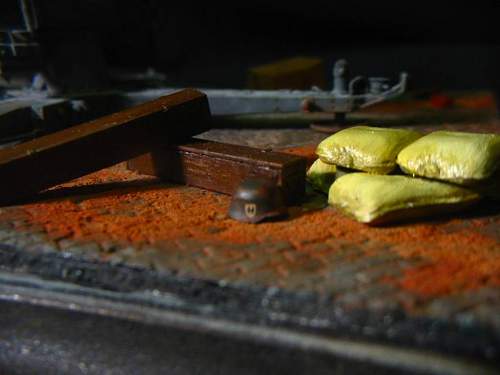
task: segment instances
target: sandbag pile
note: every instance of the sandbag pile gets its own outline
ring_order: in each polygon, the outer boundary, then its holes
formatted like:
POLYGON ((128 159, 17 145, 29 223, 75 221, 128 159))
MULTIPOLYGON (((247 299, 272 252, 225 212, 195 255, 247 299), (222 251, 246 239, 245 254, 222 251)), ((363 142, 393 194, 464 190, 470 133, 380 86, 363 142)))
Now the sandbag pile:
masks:
POLYGON ((498 197, 500 170, 500 136, 493 134, 481 134, 445 131, 437 131, 424 136, 417 132, 403 129, 392 129, 363 126, 357 126, 340 131, 322 141, 317 148, 318 159, 310 168, 307 175, 308 180, 313 187, 328 194, 329 203, 348 215, 363 223, 376 224, 405 220, 438 213, 460 210, 480 200, 483 196, 498 197))

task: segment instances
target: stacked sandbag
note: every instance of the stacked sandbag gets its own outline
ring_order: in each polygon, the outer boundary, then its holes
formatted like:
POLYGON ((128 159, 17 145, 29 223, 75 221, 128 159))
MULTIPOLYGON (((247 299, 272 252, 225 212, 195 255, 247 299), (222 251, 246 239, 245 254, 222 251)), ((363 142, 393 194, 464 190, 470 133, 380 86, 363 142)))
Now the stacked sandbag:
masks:
POLYGON ((354 170, 377 174, 387 174, 395 169, 397 156, 401 150, 421 137, 420 133, 411 130, 362 126, 355 126, 338 132, 322 141, 318 146, 316 152, 318 156, 323 162, 354 170))
POLYGON ((336 165, 324 163, 321 159, 317 159, 311 166, 307 172, 306 177, 307 181, 316 189, 327 194, 337 175, 337 170, 336 165))
POLYGON ((349 216, 363 223, 380 224, 397 221, 404 221, 433 214, 458 211, 480 200, 480 195, 474 191, 460 186, 442 182, 402 175, 378 175, 363 173, 352 173, 338 179, 331 187, 329 194, 329 204, 333 205, 349 216))
POLYGON ((319 158, 311 167, 308 172, 308 180, 313 187, 321 191, 328 192, 329 188, 337 176, 354 171, 362 171, 370 173, 383 174, 391 173, 396 167, 396 159, 399 151, 412 142, 421 137, 420 133, 411 130, 399 129, 393 129, 363 126, 357 126, 342 130, 327 138, 318 145, 316 152, 319 158))
POLYGON ((399 154, 397 160, 400 167, 405 173, 416 176, 444 181, 470 187, 493 199, 500 199, 500 135, 444 131, 436 131, 421 138, 404 149, 399 154))
MULTIPOLYGON (((427 215, 459 210, 481 199, 480 193, 498 195, 498 182, 500 158, 500 136, 492 134, 480 134, 453 132, 435 132, 422 137, 419 133, 410 130, 377 128, 361 126, 343 130, 326 139, 318 146, 317 153, 321 162, 336 168, 336 178, 329 189, 329 203, 348 215, 363 223, 376 224, 404 220, 427 215), (345 174, 345 168, 356 173, 345 174), (339 169, 346 175, 339 178, 339 169)), ((314 174, 316 181, 320 180, 321 170, 311 171, 308 174, 314 174)))

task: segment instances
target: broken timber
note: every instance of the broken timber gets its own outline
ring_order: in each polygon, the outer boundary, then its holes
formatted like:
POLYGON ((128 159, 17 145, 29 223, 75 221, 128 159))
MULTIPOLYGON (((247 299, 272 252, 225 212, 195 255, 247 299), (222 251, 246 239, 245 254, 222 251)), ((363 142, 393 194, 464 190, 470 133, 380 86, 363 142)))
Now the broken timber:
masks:
POLYGON ((152 152, 128 161, 128 168, 143 174, 155 176, 172 182, 189 185, 231 195, 244 178, 251 177, 258 177, 267 178, 276 182, 282 189, 288 204, 297 202, 304 196, 305 186, 306 158, 243 146, 234 145, 196 139, 192 139, 190 143, 161 147, 152 152))
POLYGON ((181 142, 194 135, 209 129, 210 114, 207 98, 203 93, 189 88, 117 113, 20 144, 0 151, 0 204, 11 203, 57 184, 70 180, 140 155, 153 149, 160 144, 181 142))

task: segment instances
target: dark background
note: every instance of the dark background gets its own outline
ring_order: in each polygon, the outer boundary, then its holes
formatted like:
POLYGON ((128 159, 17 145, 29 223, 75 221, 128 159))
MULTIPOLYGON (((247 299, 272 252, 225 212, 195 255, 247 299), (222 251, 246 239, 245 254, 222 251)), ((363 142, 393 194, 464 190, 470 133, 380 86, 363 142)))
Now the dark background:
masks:
MULTIPOLYGON (((145 71, 148 67, 164 73, 168 84, 210 87, 245 87, 247 68, 282 58, 302 55, 323 57, 329 69, 336 58, 348 58, 354 74, 396 76, 399 71, 406 70, 411 74, 413 87, 421 89, 496 89, 500 83, 498 68, 500 61, 498 23, 499 2, 389 1, 313 1, 305 2, 273 1, 232 2, 228 3, 184 1, 52 0, 35 2, 39 23, 35 38, 40 42, 43 68, 53 80, 64 86, 77 88, 111 87, 116 74, 132 71, 145 71)), ((0 29, 7 29, 21 23, 17 0, 1 0, 0 29)))

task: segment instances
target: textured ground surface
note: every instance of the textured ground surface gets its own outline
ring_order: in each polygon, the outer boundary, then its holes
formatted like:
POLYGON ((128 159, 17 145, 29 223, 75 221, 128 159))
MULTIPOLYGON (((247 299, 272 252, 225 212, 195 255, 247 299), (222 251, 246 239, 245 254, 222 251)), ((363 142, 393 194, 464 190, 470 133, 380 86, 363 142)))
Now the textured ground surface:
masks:
MULTIPOLYGON (((336 306, 364 312, 365 320, 387 311, 398 311, 403 320, 440 322, 461 328, 460 340, 466 340, 472 329, 487 332, 487 336, 473 335, 474 348, 457 350, 492 360, 500 358, 500 203, 486 202, 459 216, 446 216, 397 226, 371 227, 350 220, 331 208, 324 208, 324 199, 317 195, 309 195, 304 205, 290 208, 290 217, 283 221, 250 225, 235 222, 227 217, 228 196, 188 187, 170 185, 125 170, 122 164, 77 180, 41 194, 32 202, 20 206, 0 208, 0 241, 3 251, 19 249, 35 254, 64 253, 71 257, 112 264, 119 264, 198 279, 214 280, 225 285, 271 288, 288 292, 314 294, 336 306)), ((314 146, 322 136, 305 129, 275 130, 216 130, 203 136, 207 138, 280 149, 314 158, 314 146)), ((459 121, 452 109, 435 112, 443 122, 447 111, 454 116, 452 122, 419 125, 409 120, 408 126, 417 126, 424 131, 440 128, 500 132, 500 124, 495 120, 477 122, 459 121)), ((485 109, 491 109, 491 99, 472 98, 457 104, 482 116, 485 109)), ((420 338, 418 329, 405 333, 415 341, 444 340, 449 336, 420 338)), ((411 109, 425 111, 427 120, 433 112, 424 101, 411 109)), ((370 332, 353 327, 354 334, 370 336, 370 332)), ((391 338, 391 321, 385 325, 386 337, 391 338)), ((395 113, 402 110, 401 105, 383 109, 395 113)), ((441 349, 445 350, 455 344, 442 342, 441 349)), ((314 306, 310 307, 309 317, 314 316, 314 306)))

